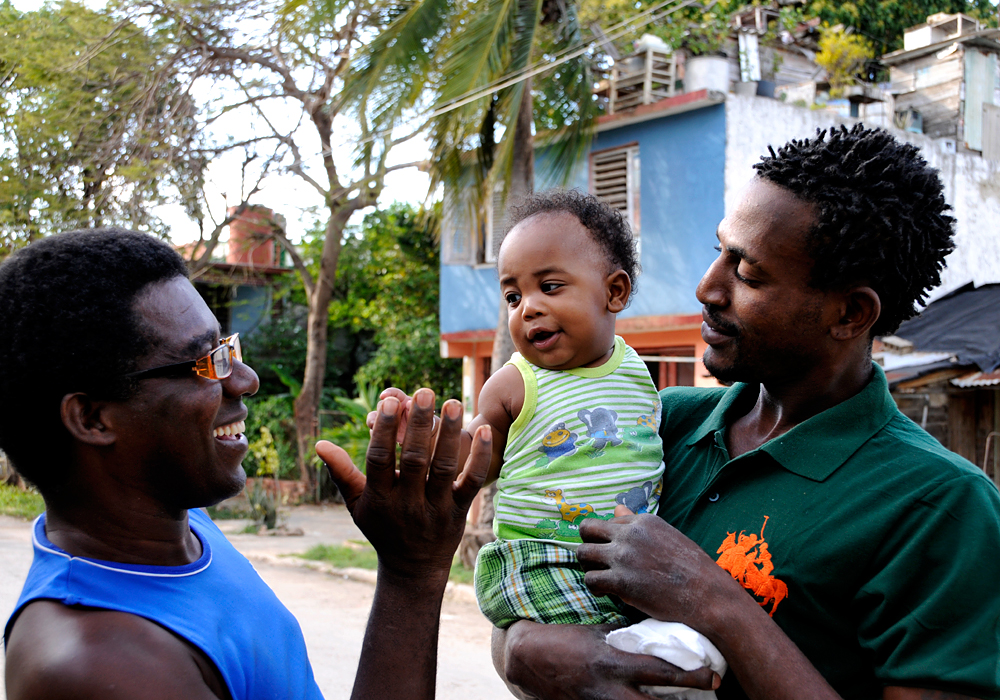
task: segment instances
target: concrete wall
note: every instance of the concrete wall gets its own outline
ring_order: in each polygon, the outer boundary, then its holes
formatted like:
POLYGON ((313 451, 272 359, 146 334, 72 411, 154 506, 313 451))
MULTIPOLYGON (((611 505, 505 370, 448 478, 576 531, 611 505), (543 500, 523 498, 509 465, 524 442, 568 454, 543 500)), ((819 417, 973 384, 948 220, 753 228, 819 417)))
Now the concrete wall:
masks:
MULTIPOLYGON (((956 219, 956 250, 947 259, 941 286, 931 294, 933 299, 971 282, 977 285, 1000 282, 1000 162, 985 160, 976 154, 943 152, 941 143, 927 136, 890 129, 897 138, 908 141, 920 148, 924 157, 931 166, 938 169, 944 185, 946 199, 953 208, 956 219)), ((752 166, 772 145, 776 148, 791 139, 812 137, 818 128, 823 129, 839 124, 852 124, 857 121, 764 98, 729 95, 726 104, 725 208, 727 213, 735 207, 742 189, 753 176, 752 166)))
MULTIPOLYGON (((700 306, 694 296, 696 284, 715 256, 715 229, 723 214, 726 112, 722 104, 601 132, 596 136, 593 151, 637 142, 639 146, 640 174, 641 263, 643 270, 638 282, 638 295, 620 317, 700 313, 700 306)), ((495 327, 498 315, 499 289, 496 273, 492 267, 460 265, 441 265, 441 333, 450 333, 495 327)), ((586 190, 588 186, 588 173, 585 165, 570 179, 570 185, 586 190)), ((538 162, 539 190, 557 184, 544 178, 544 163, 538 162)))

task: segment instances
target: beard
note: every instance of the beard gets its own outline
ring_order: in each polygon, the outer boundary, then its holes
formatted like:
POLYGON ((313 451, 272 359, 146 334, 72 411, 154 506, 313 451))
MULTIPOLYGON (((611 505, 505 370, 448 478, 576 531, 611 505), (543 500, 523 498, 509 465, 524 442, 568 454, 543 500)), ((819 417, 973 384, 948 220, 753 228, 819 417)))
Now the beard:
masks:
POLYGON ((816 357, 797 342, 802 338, 810 336, 813 329, 821 331, 819 308, 806 308, 799 316, 796 332, 781 328, 772 328, 766 333, 761 333, 759 328, 749 332, 743 325, 725 321, 717 316, 712 307, 706 307, 705 312, 713 326, 731 337, 719 350, 709 346, 704 352, 703 361, 708 372, 720 382, 728 385, 733 383, 764 384, 775 381, 780 382, 799 375, 815 363, 816 357))
POLYGON ((728 385, 738 382, 747 383, 754 383, 759 382, 759 374, 754 371, 754 363, 748 360, 746 348, 742 338, 736 336, 728 343, 729 347, 724 356, 709 346, 705 351, 702 359, 707 371, 721 383, 728 385))

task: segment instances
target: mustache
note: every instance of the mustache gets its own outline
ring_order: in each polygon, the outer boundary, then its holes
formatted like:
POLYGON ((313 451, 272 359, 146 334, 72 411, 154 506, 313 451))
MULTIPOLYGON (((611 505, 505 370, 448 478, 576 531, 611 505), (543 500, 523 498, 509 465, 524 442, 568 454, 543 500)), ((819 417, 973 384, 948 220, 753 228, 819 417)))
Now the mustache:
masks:
POLYGON ((734 336, 739 334, 739 330, 736 325, 726 321, 721 318, 718 313, 718 308, 710 305, 703 305, 703 314, 711 323, 711 325, 723 333, 734 336))

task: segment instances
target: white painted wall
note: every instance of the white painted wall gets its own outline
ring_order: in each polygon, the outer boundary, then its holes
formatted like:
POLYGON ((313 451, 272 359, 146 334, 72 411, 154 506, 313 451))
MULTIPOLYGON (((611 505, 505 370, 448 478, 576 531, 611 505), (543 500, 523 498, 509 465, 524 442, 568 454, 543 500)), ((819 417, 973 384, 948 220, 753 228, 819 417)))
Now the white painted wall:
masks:
MULTIPOLYGON (((985 160, 976 154, 944 152, 941 142, 922 135, 902 131, 889 127, 890 131, 898 138, 915 144, 931 166, 938 169, 944 185, 946 200, 953 206, 956 219, 956 249, 947 259, 941 286, 932 292, 933 299, 971 282, 979 285, 1000 282, 1000 161, 985 160)), ((775 148, 794 138, 812 137, 816 131, 841 124, 853 125, 857 120, 795 106, 771 99, 729 94, 726 103, 725 209, 727 214, 736 206, 741 190, 755 174, 752 167, 772 144, 775 148)))

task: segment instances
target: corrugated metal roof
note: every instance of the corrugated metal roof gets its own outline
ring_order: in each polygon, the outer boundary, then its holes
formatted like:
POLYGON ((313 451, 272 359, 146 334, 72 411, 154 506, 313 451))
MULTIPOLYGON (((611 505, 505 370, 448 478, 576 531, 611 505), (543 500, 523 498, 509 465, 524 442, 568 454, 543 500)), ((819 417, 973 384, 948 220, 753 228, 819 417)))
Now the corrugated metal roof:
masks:
POLYGON ((953 358, 952 352, 913 352, 902 354, 885 351, 873 354, 873 359, 880 362, 883 368, 887 372, 905 368, 932 364, 953 358))
POLYGON ((981 371, 989 372, 1000 368, 1000 283, 976 287, 969 285, 928 305, 919 315, 902 323, 894 335, 912 342, 915 351, 930 353, 936 352, 954 354, 958 365, 974 365, 981 371))
POLYGON ((983 387, 1000 385, 1000 369, 989 372, 975 372, 952 379, 950 384, 962 388, 983 387))

